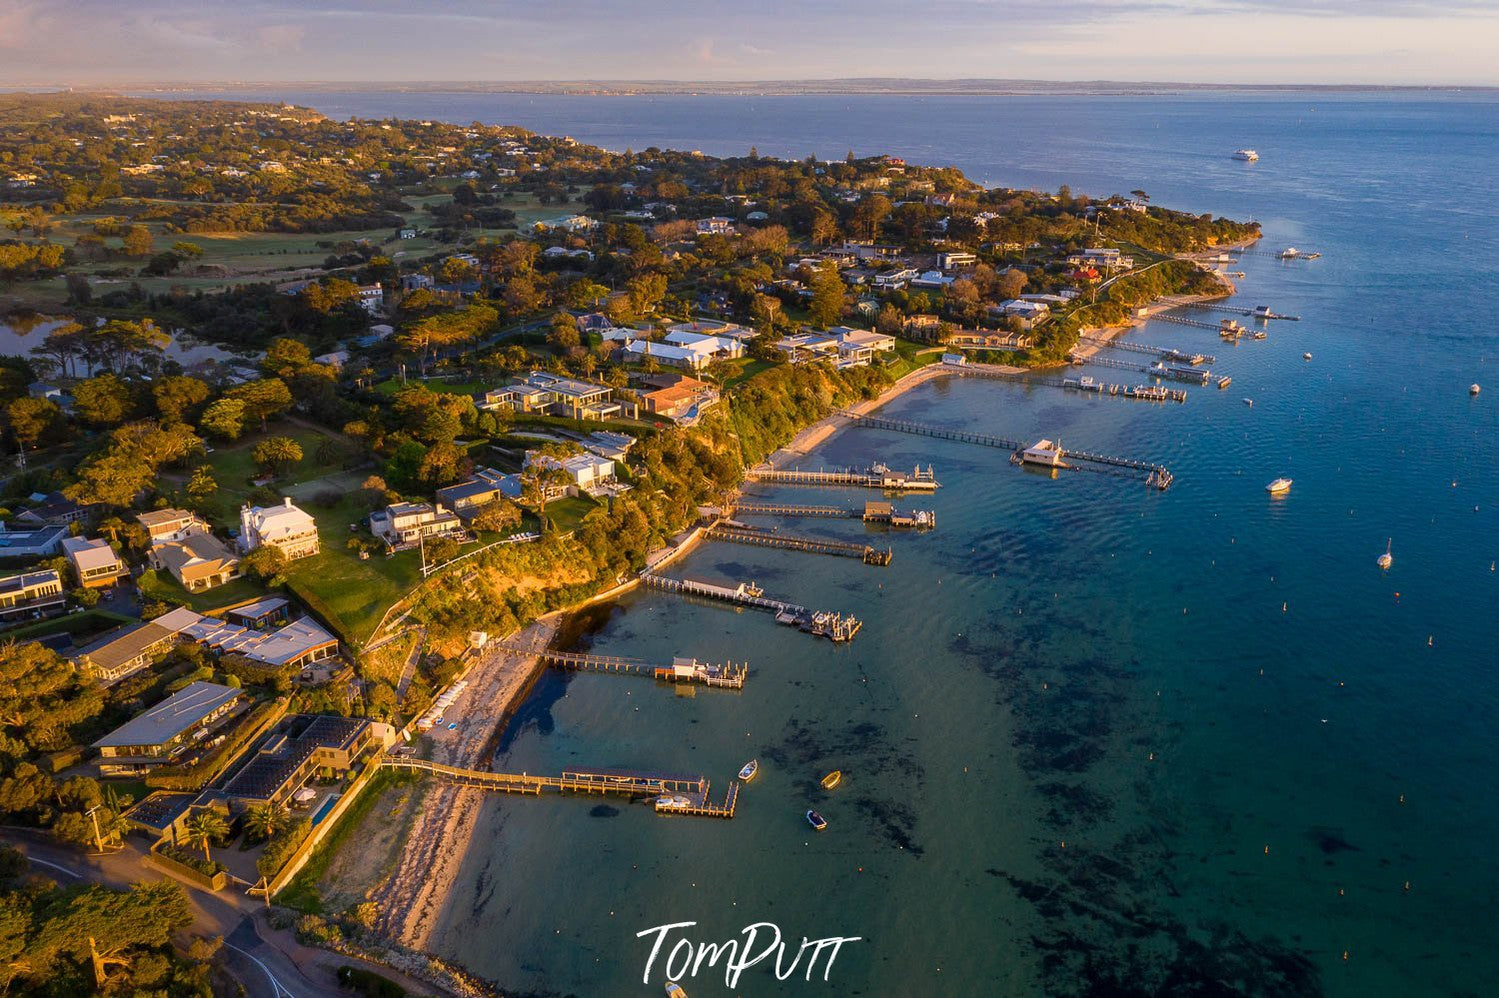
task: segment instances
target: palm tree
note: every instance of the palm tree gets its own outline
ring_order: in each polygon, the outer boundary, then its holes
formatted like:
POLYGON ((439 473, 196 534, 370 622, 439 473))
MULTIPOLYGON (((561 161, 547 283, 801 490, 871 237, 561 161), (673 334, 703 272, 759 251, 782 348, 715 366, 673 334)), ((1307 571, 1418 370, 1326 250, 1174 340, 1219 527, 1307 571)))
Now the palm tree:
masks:
POLYGON ((228 824, 218 812, 211 810, 201 810, 190 817, 186 824, 189 843, 202 846, 206 860, 211 860, 209 849, 211 840, 222 838, 228 834, 229 830, 228 824))
POLYGON ((251 805, 245 812, 244 823, 246 831, 260 839, 268 839, 284 826, 286 814, 284 808, 269 803, 251 805))

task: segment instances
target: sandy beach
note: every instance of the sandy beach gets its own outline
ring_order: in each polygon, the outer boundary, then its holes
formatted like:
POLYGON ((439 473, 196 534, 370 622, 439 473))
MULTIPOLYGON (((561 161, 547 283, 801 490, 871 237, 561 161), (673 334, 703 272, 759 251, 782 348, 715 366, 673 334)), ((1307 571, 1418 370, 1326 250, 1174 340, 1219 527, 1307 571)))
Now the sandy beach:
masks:
MULTIPOLYGON (((408 833, 393 873, 372 895, 379 909, 377 928, 392 939, 424 951, 470 843, 473 828, 486 792, 434 783, 426 787, 420 811, 408 833)), ((467 671, 468 689, 446 713, 443 729, 433 728, 431 758, 436 762, 467 768, 486 768, 496 733, 500 731, 541 665, 535 657, 499 650, 486 653, 467 671), (457 729, 447 730, 446 723, 458 723, 457 729)), ((554 639, 563 616, 554 613, 532 623, 513 636, 508 643, 542 649, 554 639)))

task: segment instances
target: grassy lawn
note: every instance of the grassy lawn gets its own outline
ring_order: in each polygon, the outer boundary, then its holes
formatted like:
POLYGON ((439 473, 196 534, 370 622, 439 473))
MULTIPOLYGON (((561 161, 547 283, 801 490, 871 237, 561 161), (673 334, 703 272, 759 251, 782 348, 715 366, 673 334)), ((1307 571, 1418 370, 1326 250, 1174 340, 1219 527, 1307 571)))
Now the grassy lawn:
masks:
POLYGON ((237 579, 218 587, 195 593, 186 591, 169 573, 146 570, 137 582, 143 596, 176 605, 184 605, 198 612, 204 612, 245 602, 265 595, 265 590, 258 582, 248 579, 237 579))
POLYGON ((558 531, 569 533, 576 529, 583 518, 590 512, 599 507, 597 503, 590 498, 570 496, 549 502, 546 507, 546 514, 555 524, 558 531))
POLYGON ((386 396, 392 396, 405 387, 419 384, 423 384, 434 392, 443 392, 452 394, 473 395, 494 386, 491 382, 469 381, 458 381, 436 378, 424 380, 412 377, 404 385, 398 377, 375 384, 375 391, 386 396))
POLYGON ((723 385, 725 389, 732 387, 775 365, 774 361, 751 357, 743 357, 733 360, 724 362, 726 367, 732 369, 732 373, 728 374, 723 380, 723 385))
POLYGON ((216 497, 218 510, 216 521, 223 526, 238 526, 240 506, 246 501, 253 488, 250 481, 260 473, 252 455, 255 444, 270 436, 287 436, 297 441, 303 452, 303 459, 270 485, 272 489, 285 493, 296 487, 339 472, 342 457, 352 449, 352 443, 339 434, 289 423, 272 423, 266 433, 256 433, 230 444, 217 446, 207 458, 219 487, 216 497), (318 450, 326 441, 332 441, 340 451, 339 459, 327 464, 318 459, 318 450))

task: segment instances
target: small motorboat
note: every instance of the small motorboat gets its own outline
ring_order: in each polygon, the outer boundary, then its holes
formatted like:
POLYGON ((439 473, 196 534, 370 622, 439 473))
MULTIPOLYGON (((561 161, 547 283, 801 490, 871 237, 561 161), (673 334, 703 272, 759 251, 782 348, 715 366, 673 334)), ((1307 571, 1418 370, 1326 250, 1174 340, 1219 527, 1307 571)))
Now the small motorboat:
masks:
POLYGON ((1479 394, 1481 390, 1481 386, 1477 383, 1473 383, 1469 389, 1469 395, 1475 396, 1479 394))
POLYGON ((1387 551, 1377 558, 1377 565, 1382 569, 1386 570, 1390 568, 1393 562, 1393 557, 1391 551, 1392 539, 1387 540, 1387 551))
POLYGON ((1271 494, 1275 495, 1288 493, 1294 481, 1289 478, 1277 478, 1266 486, 1266 491, 1271 494))
POLYGON ((818 831, 824 831, 828 826, 828 821, 815 810, 808 810, 806 813, 806 819, 813 828, 818 831))
POLYGON ((688 993, 685 989, 675 982, 667 981, 664 986, 665 994, 674 998, 689 998, 688 993))
POLYGON ((834 770, 823 777, 820 782, 823 788, 829 790, 833 789, 841 783, 842 775, 841 770, 834 770))
POLYGON ((1303 359, 1306 361, 1312 360, 1312 354, 1309 352, 1305 352, 1303 355, 1303 359))
POLYGON ((1253 399, 1247 397, 1242 400, 1245 405, 1251 407, 1254 405, 1253 399))
POLYGON ((758 771, 758 760, 750 760, 741 769, 738 774, 739 779, 746 782, 752 781, 758 771))

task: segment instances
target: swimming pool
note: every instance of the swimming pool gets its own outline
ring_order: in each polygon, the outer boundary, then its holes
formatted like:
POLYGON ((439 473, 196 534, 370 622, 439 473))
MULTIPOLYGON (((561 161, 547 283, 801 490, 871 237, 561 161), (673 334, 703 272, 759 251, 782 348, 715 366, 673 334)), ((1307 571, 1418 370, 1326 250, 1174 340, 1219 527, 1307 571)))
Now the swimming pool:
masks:
POLYGON ((316 827, 338 801, 341 795, 334 795, 325 799, 314 815, 311 821, 312 827, 316 827))

